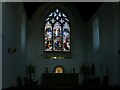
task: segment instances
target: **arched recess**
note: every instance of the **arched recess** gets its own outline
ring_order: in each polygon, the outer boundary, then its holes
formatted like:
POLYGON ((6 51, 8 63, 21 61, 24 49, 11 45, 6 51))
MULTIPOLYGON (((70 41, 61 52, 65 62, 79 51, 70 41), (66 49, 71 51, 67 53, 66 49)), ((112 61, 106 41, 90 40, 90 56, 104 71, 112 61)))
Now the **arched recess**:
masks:
POLYGON ((26 40, 25 42, 26 37, 25 39, 26 31, 26 20, 25 15, 26 14, 22 13, 22 17, 21 30, 21 50, 24 54, 25 50, 25 44, 26 40))
MULTIPOLYGON (((46 6, 48 7, 43 8, 40 12, 39 14, 38 12, 40 8, 39 6, 38 11, 37 10, 33 17, 36 16, 40 18, 39 21, 40 21, 39 24, 40 22, 39 26, 41 33, 40 31, 40 35, 42 35, 43 37, 41 39, 43 42, 44 43, 41 43, 42 48, 41 49, 43 53, 42 55, 41 53, 41 56, 49 58, 54 57, 60 57, 71 58, 72 47, 71 45, 71 49, 69 53, 67 53, 61 52, 63 53, 55 52, 44 52, 44 46, 45 48, 44 41, 44 34, 45 25, 46 21, 45 23, 46 19, 51 12, 57 8, 58 8, 64 12, 69 18, 70 23, 69 24, 71 28, 70 29, 72 34, 72 32, 75 33, 71 30, 73 29, 75 25, 72 25, 74 21, 73 13, 71 13, 70 8, 67 7, 70 6, 64 3, 48 3, 50 4, 46 6)), ((72 39, 72 35, 71 34, 71 39, 72 39)), ((70 43, 72 44, 72 40, 71 41, 70 43)))
POLYGON ((93 50, 95 50, 95 51, 99 49, 100 45, 100 41, 99 30, 99 19, 96 17, 93 22, 93 50))

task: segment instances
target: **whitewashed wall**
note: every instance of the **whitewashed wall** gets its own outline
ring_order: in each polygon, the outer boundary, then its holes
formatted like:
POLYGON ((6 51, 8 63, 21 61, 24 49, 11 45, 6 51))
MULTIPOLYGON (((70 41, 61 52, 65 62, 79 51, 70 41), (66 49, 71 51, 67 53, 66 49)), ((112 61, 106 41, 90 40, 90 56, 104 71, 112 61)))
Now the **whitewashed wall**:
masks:
MULTIPOLYGON (((17 84, 16 80, 17 82, 17 78, 19 75, 22 79, 25 75, 25 71, 26 59, 25 61, 26 57, 26 51, 25 53, 21 52, 21 34, 22 18, 22 13, 25 13, 22 3, 8 2, 4 2, 2 6, 2 88, 7 88, 13 86, 15 86, 17 84), (11 48, 15 48, 17 49, 16 52, 12 53, 8 53, 8 49, 11 48)), ((27 17, 26 20, 27 22, 27 17)))
POLYGON ((101 77, 101 81, 103 79, 102 77, 106 75, 107 75, 107 68, 109 69, 109 73, 110 83, 112 85, 118 84, 118 5, 117 1, 116 3, 111 2, 113 3, 104 3, 92 17, 89 21, 88 24, 88 61, 90 65, 93 62, 95 62, 96 70, 95 74, 97 75, 95 76, 101 77), (100 46, 98 50, 96 51, 93 50, 93 31, 92 33, 93 29, 93 22, 96 17, 99 19, 99 29, 100 33, 99 31, 100 37, 100 46), (102 71, 101 69, 102 67, 102 71))

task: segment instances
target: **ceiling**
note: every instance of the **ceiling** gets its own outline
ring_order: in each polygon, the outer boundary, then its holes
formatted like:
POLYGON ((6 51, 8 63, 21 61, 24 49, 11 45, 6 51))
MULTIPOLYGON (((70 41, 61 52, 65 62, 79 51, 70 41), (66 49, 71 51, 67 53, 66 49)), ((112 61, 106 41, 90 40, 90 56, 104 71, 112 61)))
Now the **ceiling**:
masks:
MULTIPOLYGON (((78 8, 79 11, 86 22, 87 22, 96 11, 103 3, 104 2, 66 2, 72 5, 77 8, 78 8)), ((23 3, 28 17, 29 20, 30 18, 31 20, 32 16, 40 5, 47 3, 48 2, 25 2, 23 3)))

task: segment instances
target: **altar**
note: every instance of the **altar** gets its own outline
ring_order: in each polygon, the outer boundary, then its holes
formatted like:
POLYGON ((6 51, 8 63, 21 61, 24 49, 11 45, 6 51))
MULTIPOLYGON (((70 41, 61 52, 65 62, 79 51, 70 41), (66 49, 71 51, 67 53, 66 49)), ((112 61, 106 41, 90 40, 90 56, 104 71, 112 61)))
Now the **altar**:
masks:
POLYGON ((79 80, 78 76, 79 78, 79 74, 75 73, 43 73, 42 78, 42 84, 43 86, 52 87, 56 87, 54 86, 59 87, 74 87, 78 85, 79 80))

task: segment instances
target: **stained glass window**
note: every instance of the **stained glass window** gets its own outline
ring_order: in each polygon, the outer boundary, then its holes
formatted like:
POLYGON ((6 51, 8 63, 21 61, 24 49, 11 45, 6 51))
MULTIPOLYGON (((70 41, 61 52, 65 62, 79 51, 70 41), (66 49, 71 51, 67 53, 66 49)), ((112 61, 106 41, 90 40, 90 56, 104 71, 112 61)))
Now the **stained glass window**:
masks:
POLYGON ((58 9, 56 9, 50 13, 46 19, 45 24, 44 31, 45 39, 45 43, 44 41, 45 45, 45 49, 43 50, 47 51, 51 51, 62 52, 60 51, 66 52, 70 52, 70 29, 69 20, 67 16, 61 11, 58 9))

